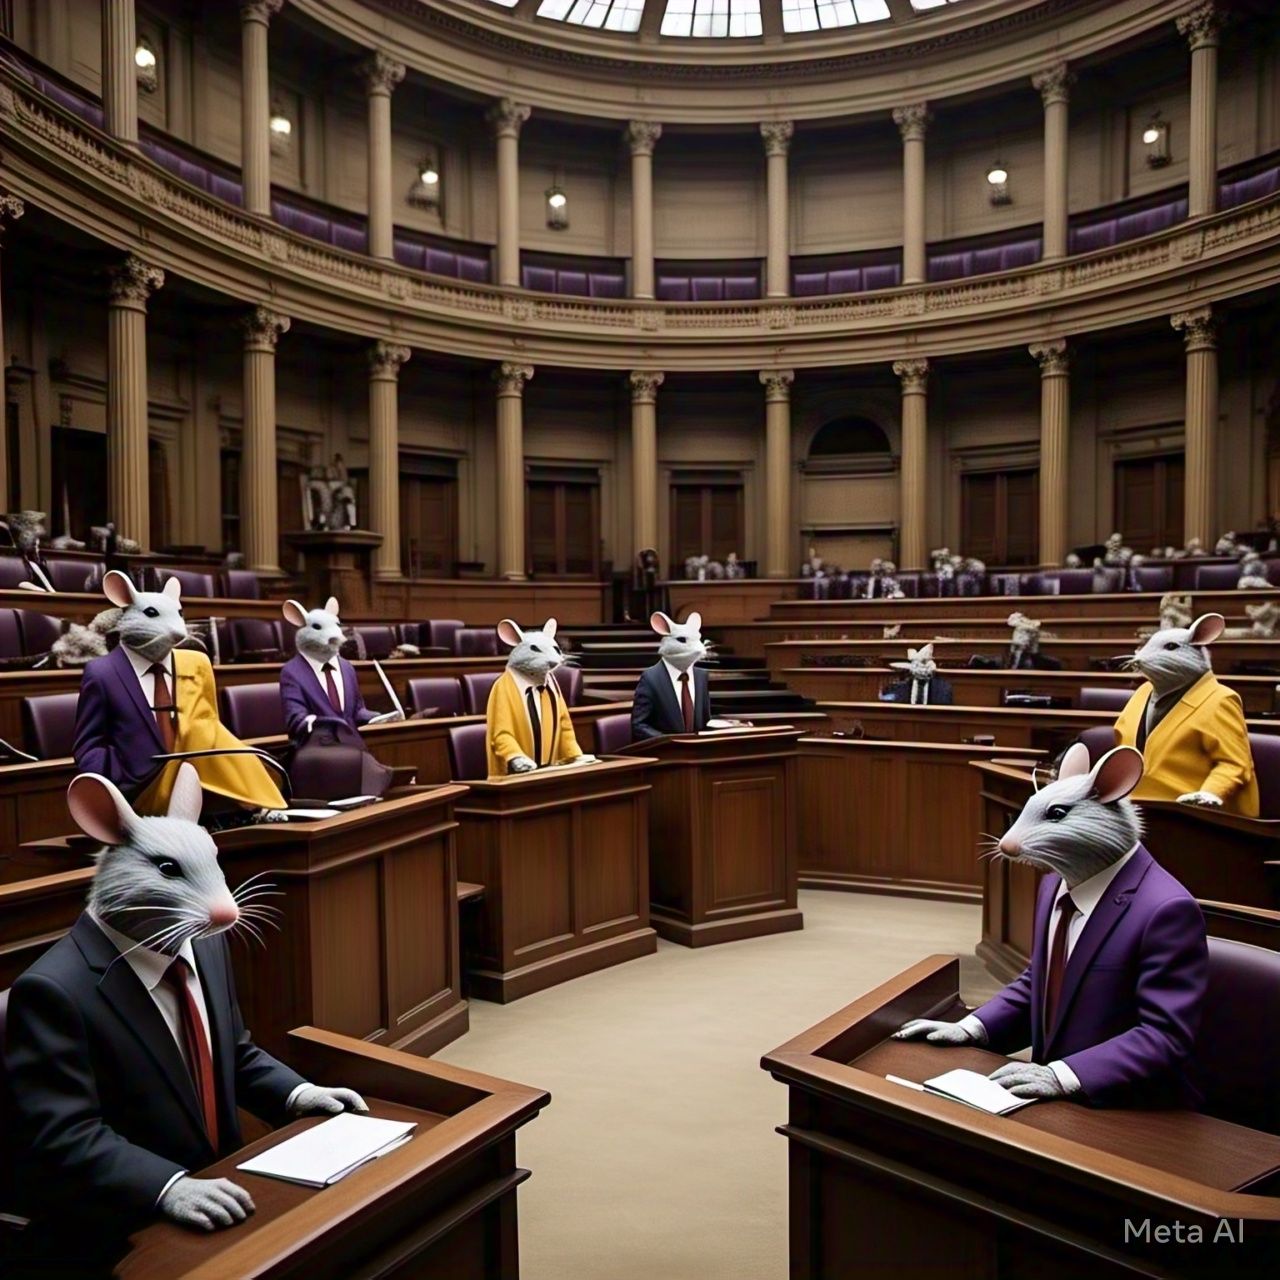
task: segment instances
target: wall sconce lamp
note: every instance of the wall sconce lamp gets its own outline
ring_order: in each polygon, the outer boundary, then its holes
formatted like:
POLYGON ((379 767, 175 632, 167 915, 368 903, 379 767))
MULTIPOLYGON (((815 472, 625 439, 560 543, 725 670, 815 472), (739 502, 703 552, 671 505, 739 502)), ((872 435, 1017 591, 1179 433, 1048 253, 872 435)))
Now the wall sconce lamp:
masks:
POLYGON ((408 203, 429 210, 439 210, 441 195, 441 178, 439 165, 434 156, 428 155, 423 158, 418 167, 418 176, 408 195, 408 203))
POLYGON ((144 37, 138 39, 134 54, 134 59, 138 86, 145 92, 152 93, 158 89, 158 58, 154 48, 148 39, 144 37))
POLYGON ((567 194, 559 184, 554 184, 546 190, 547 214, 547 226, 554 230, 566 230, 569 225, 567 194))
POLYGON ((1169 128, 1168 122, 1163 120, 1158 110, 1151 117, 1143 129, 1142 141, 1146 148, 1146 162, 1149 168, 1165 167, 1171 163, 1169 128))
POLYGON ((1012 200, 1008 185, 1009 175, 1006 167, 1003 162, 997 159, 990 167, 986 176, 988 187, 989 202, 993 206, 1011 205, 1012 200))
POLYGON ((285 155, 291 150, 293 143, 294 122, 280 103, 272 106, 269 121, 270 148, 273 155, 285 155))

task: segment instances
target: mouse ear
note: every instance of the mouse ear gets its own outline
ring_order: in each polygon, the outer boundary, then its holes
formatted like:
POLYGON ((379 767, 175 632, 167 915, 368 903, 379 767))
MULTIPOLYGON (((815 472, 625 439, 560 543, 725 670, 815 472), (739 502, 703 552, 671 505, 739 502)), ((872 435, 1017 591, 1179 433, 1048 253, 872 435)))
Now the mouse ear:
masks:
POLYGON ((504 644, 514 648, 523 638, 523 632, 515 622, 509 619, 502 619, 497 627, 497 634, 504 644))
POLYGON ((932 660, 934 647, 932 641, 912 653, 909 649, 909 653, 913 657, 921 661, 928 661, 932 660))
POLYGON ((126 842, 129 829, 135 819, 133 811, 117 787, 105 777, 90 772, 73 778, 67 789, 68 809, 73 820, 83 833, 107 846, 117 846, 126 842))
POLYGON ((700 633, 701 629, 702 619, 700 612, 696 611, 691 611, 687 617, 686 624, 694 630, 700 633))
POLYGON ((122 608, 129 607, 134 601, 136 597, 136 591, 132 582, 125 574, 117 570, 110 570, 104 576, 102 583, 104 594, 112 604, 122 608))
POLYGON ((291 599, 283 603, 282 612, 285 620, 296 627, 303 627, 306 623, 306 611, 300 603, 291 599))
POLYGON ((1143 756, 1137 749, 1127 746, 1119 746, 1107 752, 1093 769, 1094 793, 1099 802, 1110 803, 1122 799, 1131 792, 1142 778, 1144 766, 1143 756))
POLYGON ((653 630, 658 634, 664 636, 669 635, 674 624, 670 618, 662 611, 655 611, 650 618, 650 624, 653 630))
POLYGON ((549 618, 544 625, 542 629, 549 639, 554 639, 557 631, 557 620, 554 618, 549 618))
POLYGON ((198 772, 192 764, 184 761, 179 767, 174 783, 167 811, 167 816, 194 823, 198 822, 202 809, 202 792, 198 772))
POLYGON ((1225 619, 1222 615, 1215 613, 1207 613, 1202 615, 1193 622, 1190 629, 1189 643, 1198 646, 1206 646, 1213 643, 1221 634, 1225 627, 1225 619))
POLYGON ((175 577, 169 577, 163 585, 162 593, 168 597, 176 601, 180 601, 181 597, 181 582, 175 577))
POLYGON ((1091 770, 1090 758, 1088 749, 1083 742, 1075 741, 1065 752, 1059 765, 1058 772, 1058 780, 1087 775, 1091 770))
POLYGON ((327 600, 324 609, 336 618, 340 616, 340 607, 339 602, 336 597, 330 596, 327 600))

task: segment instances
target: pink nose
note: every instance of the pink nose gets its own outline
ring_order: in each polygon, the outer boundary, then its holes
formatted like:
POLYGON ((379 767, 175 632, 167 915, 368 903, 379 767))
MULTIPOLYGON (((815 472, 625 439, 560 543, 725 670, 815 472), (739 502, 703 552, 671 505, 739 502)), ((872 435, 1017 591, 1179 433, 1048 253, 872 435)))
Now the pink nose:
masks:
POLYGON ((1020 852, 1020 845, 1018 841, 1007 834, 999 841, 998 847, 999 851, 1004 855, 1008 857, 1016 857, 1020 852))
POLYGON ((220 927, 234 925, 239 919, 239 910, 234 902, 228 900, 225 902, 217 905, 210 910, 209 914, 210 924, 220 927))

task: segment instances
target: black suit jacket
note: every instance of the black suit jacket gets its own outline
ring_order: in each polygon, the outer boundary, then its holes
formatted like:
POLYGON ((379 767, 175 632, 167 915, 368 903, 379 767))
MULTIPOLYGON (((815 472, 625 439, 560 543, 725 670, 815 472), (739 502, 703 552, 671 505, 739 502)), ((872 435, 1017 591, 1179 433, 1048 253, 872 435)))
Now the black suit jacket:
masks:
POLYGON ((227 943, 222 936, 194 942, 194 953, 208 1013, 218 1092, 219 1152, 205 1134, 195 1090, 177 1044, 148 991, 88 913, 17 980, 10 993, 4 1054, 13 1103, 18 1143, 17 1179, 33 1221, 32 1237, 59 1252, 113 1235, 119 1240, 154 1217, 158 1197, 175 1173, 199 1170, 242 1146, 237 1110, 238 1105, 272 1124, 285 1122, 288 1096, 303 1079, 252 1043, 237 1004, 227 943))
MULTIPOLYGON (((643 672, 633 697, 632 730, 634 740, 685 733, 682 710, 665 664, 661 661, 643 672)), ((705 730, 712 715, 707 671, 696 665, 691 670, 694 701, 694 731, 705 730)))

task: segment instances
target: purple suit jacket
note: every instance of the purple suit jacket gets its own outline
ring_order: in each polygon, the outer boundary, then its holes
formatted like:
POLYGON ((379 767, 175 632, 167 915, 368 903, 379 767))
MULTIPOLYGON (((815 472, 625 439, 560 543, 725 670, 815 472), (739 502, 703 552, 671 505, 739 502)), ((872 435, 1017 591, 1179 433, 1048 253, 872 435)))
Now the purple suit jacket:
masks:
POLYGON ((129 798, 139 793, 162 767, 150 758, 164 750, 153 712, 143 694, 141 685, 122 645, 107 655, 90 660, 83 669, 76 712, 75 738, 73 752, 78 772, 95 772, 112 780, 129 798))
POLYGON ((343 712, 335 711, 315 671, 300 653, 283 666, 279 680, 280 693, 287 730, 292 737, 301 738, 307 717, 343 719, 354 729, 368 723, 377 714, 366 707, 359 689, 356 673, 350 662, 340 657, 335 658, 343 685, 343 712))
POLYGON ((1127 864, 1119 871, 1076 942, 1065 972, 1055 1027, 1043 1027, 1048 921, 1061 878, 1047 874, 1038 888, 1031 964, 1017 979, 975 1013, 987 1031, 992 1049, 1011 1054, 1031 1044, 1035 1063, 1063 1060, 1078 1078, 1088 1101, 1093 1105, 1199 1108, 1203 1099, 1193 1077, 1193 1054, 1209 972, 1205 925, 1197 901, 1139 845, 1127 864))

